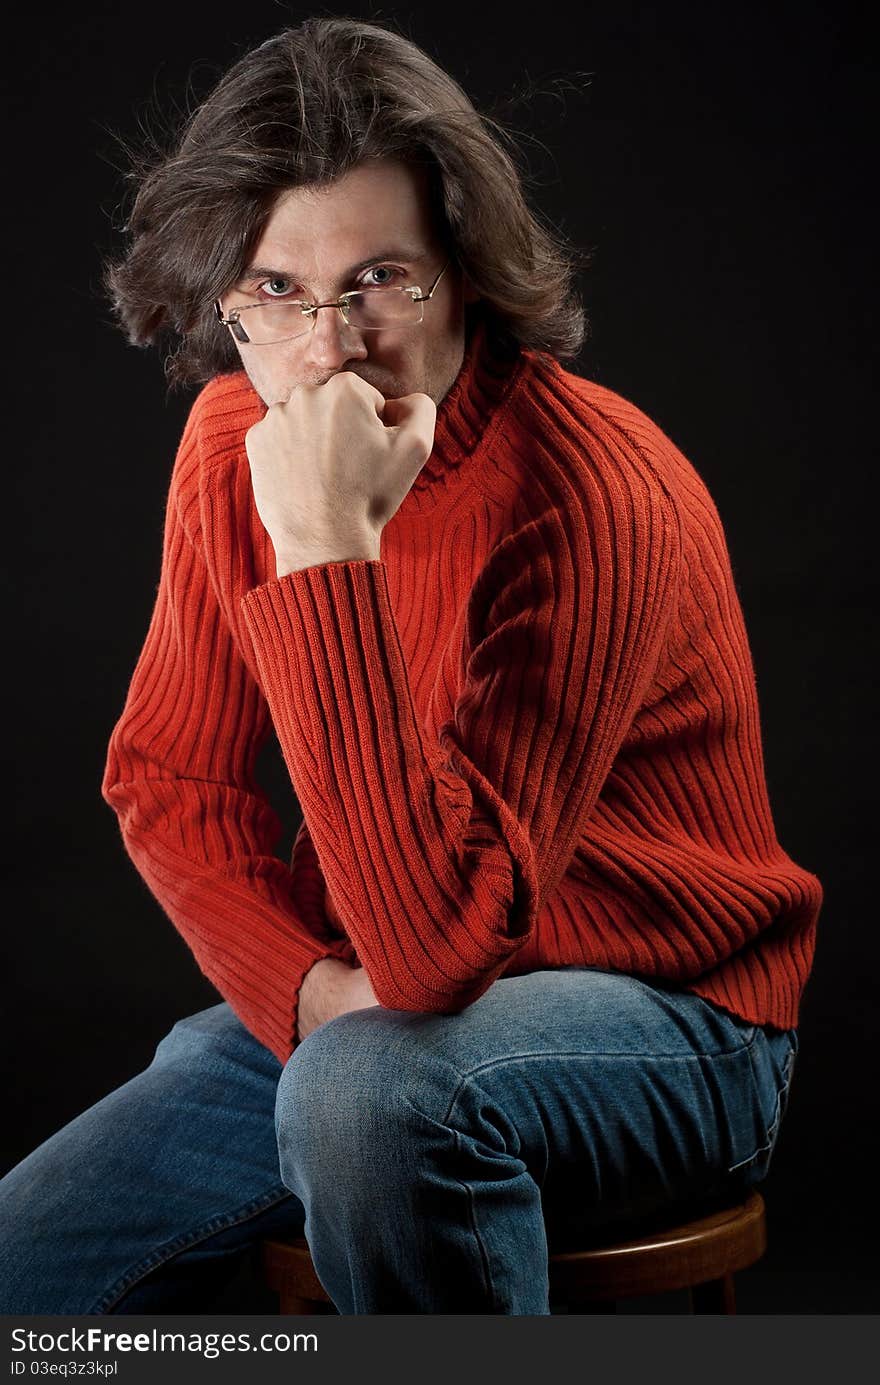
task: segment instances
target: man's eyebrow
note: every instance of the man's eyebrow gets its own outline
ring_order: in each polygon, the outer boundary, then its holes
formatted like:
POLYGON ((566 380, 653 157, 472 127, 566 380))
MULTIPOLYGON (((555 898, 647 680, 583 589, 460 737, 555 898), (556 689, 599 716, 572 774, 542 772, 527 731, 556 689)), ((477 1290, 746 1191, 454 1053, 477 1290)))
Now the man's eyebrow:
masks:
MULTIPOLYGON (((379 251, 348 268, 341 277, 345 279, 351 278, 362 270, 376 263, 390 260, 411 263, 417 263, 428 257, 426 251, 409 246, 398 246, 379 251)), ((266 266, 252 265, 243 270, 237 279, 238 283, 277 276, 282 276, 302 283, 302 276, 290 269, 285 269, 279 266, 266 266)))

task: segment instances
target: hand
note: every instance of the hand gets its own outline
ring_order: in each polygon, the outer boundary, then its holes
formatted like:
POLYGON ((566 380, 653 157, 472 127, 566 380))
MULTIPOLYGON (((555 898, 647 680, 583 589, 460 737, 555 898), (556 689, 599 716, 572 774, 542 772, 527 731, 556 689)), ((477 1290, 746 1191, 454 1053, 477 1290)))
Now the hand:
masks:
POLYGON ((297 1038, 300 1042, 314 1029, 338 1015, 379 1004, 364 967, 353 968, 335 958, 324 958, 315 963, 306 974, 300 989, 298 1005, 297 1038))
POLYGON ((278 554, 287 551, 297 553, 332 544, 377 544, 382 529, 396 512, 432 451, 437 407, 427 394, 417 393, 386 401, 380 392, 354 373, 342 370, 321 386, 298 385, 287 400, 270 406, 265 416, 248 430, 245 440, 257 510, 278 554))

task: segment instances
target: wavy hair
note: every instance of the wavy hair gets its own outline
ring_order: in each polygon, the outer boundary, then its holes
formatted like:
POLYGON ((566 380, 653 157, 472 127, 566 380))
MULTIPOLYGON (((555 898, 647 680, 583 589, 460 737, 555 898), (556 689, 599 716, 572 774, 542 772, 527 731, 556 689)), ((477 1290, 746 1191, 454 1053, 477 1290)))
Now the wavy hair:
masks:
POLYGON ((270 38, 234 63, 203 102, 187 117, 172 149, 134 157, 128 177, 136 189, 127 224, 129 243, 124 256, 104 265, 104 283, 117 320, 131 344, 164 348, 166 377, 172 386, 202 383, 216 374, 240 369, 240 359, 227 331, 219 329, 212 305, 237 280, 279 196, 288 189, 325 184, 369 158, 395 158, 425 167, 440 237, 481 298, 489 333, 502 347, 526 346, 564 360, 577 356, 587 331, 585 312, 573 284, 576 271, 590 260, 545 226, 527 204, 516 162, 518 151, 511 135, 496 120, 478 112, 460 85, 410 40, 386 27, 350 18, 311 18, 270 38))

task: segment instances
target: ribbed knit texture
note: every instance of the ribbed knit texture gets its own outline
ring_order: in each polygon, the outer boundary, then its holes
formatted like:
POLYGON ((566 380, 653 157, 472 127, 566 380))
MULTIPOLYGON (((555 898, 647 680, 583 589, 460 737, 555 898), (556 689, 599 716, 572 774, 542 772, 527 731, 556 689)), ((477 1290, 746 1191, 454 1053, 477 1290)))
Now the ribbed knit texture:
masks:
POLYGON ((753 664, 719 514, 695 468, 640 409, 537 352, 502 357, 477 324, 459 377, 439 407, 433 454, 382 536, 380 559, 329 562, 276 578, 274 551, 254 506, 243 434, 266 410, 243 373, 216 378, 193 404, 170 480, 160 580, 153 617, 107 757, 101 793, 116 812, 130 858, 208 976, 252 1033, 284 1062, 295 1046, 298 990, 310 965, 328 955, 363 964, 383 1007, 451 1014, 479 997, 497 977, 567 964, 612 969, 690 990, 751 1022, 793 1027, 813 958, 823 887, 780 848, 766 791, 753 664), (273 854, 282 825, 255 777, 255 758, 274 727, 303 816, 289 866, 273 854))

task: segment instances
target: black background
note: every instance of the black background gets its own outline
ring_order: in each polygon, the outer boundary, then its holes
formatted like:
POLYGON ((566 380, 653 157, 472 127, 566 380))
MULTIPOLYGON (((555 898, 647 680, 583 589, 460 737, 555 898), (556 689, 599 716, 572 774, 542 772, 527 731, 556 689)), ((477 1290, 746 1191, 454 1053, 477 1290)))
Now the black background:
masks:
MULTIPOLYGON (((880 1302, 872 1246, 877 1229, 877 934, 874 877, 876 699, 869 697, 876 586, 869 281, 872 162, 866 131, 871 50, 854 9, 807 3, 761 7, 610 3, 483 10, 472 4, 301 7, 255 1, 247 6, 156 1, 148 7, 87 6, 29 16, 20 6, 4 64, 9 91, 4 189, 5 538, 11 655, 6 666, 5 1109, 4 1169, 87 1106, 143 1068, 174 1019, 220 1000, 133 868, 99 788, 107 745, 147 629, 158 580, 164 505, 174 452, 192 395, 167 396, 159 358, 127 347, 99 293, 102 256, 119 248, 124 157, 116 140, 206 92, 224 69, 252 45, 313 12, 390 20, 458 78, 477 104, 520 132, 533 204, 576 245, 596 247, 593 265, 580 279, 593 333, 574 369, 634 400, 674 439, 705 479, 722 516, 755 661, 770 799, 782 847, 821 878, 826 894, 814 969, 801 1007, 801 1047, 787 1116, 766 1185, 771 1245, 764 1260, 738 1280, 741 1312, 875 1312, 880 1302)), ((278 853, 287 851, 299 815, 275 746, 269 744, 263 776, 287 828, 278 853)))

